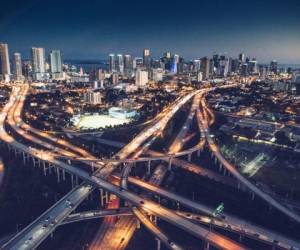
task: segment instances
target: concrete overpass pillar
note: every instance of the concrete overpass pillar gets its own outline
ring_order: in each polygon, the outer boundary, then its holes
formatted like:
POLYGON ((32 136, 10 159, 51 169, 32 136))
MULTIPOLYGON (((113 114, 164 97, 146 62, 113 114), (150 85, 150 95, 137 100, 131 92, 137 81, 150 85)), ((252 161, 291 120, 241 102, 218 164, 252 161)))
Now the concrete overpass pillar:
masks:
POLYGON ((45 177, 47 173, 46 170, 46 164, 44 160, 43 162, 43 169, 44 175, 45 177))
POLYGON ((59 184, 60 180, 60 170, 57 166, 56 170, 57 176, 57 181, 59 184))
POLYGON ((253 201, 255 197, 255 193, 253 191, 251 194, 251 198, 253 201))
POLYGON ((26 159, 25 152, 22 152, 23 159, 23 163, 25 166, 26 163, 26 159))
POLYGON ((221 163, 219 165, 219 171, 221 172, 222 171, 222 167, 223 167, 221 163))
POLYGON ((223 175, 226 176, 227 170, 226 172, 226 168, 224 168, 223 171, 223 175))
POLYGON ((103 189, 100 189, 100 197, 101 207, 104 207, 104 194, 103 189))
POLYGON ((192 153, 188 154, 188 162, 191 162, 191 158, 192 154, 190 154, 192 153))
POLYGON ((137 225, 137 229, 140 229, 140 223, 139 219, 136 219, 137 225))
POLYGON ((36 158, 32 157, 33 166, 35 167, 35 159, 36 158))
POLYGON ((73 189, 74 187, 74 176, 75 175, 71 174, 71 183, 73 189))
POLYGON ((157 250, 161 250, 161 243, 160 239, 156 238, 155 239, 157 242, 157 250))
POLYGON ((76 174, 75 179, 75 181, 76 187, 79 183, 78 176, 76 174))
POLYGON ((147 163, 147 172, 150 176, 151 172, 151 163, 150 159, 147 163))
POLYGON ((200 156, 201 151, 199 150, 197 150, 197 157, 201 157, 200 156))
POLYGON ((92 160, 92 165, 91 163, 92 167, 91 165, 92 169, 92 172, 96 171, 95 170, 94 162, 92 160))
POLYGON ((204 244, 205 244, 204 248, 205 250, 209 250, 210 249, 210 245, 209 242, 205 242, 204 244))
POLYGON ((242 240, 242 234, 239 234, 239 241, 241 244, 242 240))
POLYGON ((63 181, 65 181, 66 177, 64 168, 62 171, 63 181))
POLYGON ((172 167, 172 158, 169 158, 168 166, 168 170, 171 171, 172 167))

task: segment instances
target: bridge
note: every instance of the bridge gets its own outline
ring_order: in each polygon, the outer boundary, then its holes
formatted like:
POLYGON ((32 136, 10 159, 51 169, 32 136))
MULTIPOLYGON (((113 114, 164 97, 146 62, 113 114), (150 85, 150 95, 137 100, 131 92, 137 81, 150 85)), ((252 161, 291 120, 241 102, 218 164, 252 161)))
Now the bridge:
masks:
MULTIPOLYGON (((13 108, 15 103, 18 103, 20 111, 23 104, 19 104, 25 99, 18 96, 20 89, 16 87, 13 92, 9 101, 2 111, 0 118, 1 125, 0 132, 0 138, 17 151, 31 157, 44 165, 48 164, 50 168, 54 168, 57 172, 59 177, 60 171, 66 172, 73 176, 77 176, 84 181, 83 186, 90 187, 86 194, 89 194, 93 188, 99 188, 108 191, 129 202, 135 207, 136 217, 142 216, 144 211, 159 217, 171 223, 204 240, 208 243, 216 247, 224 249, 245 249, 244 247, 220 235, 210 231, 191 222, 186 218, 182 217, 167 209, 162 207, 148 199, 142 198, 135 194, 110 183, 105 180, 105 176, 109 175, 118 163, 128 161, 123 161, 130 153, 135 151, 148 139, 152 137, 149 141, 156 140, 151 136, 156 133, 160 133, 167 123, 182 105, 197 94, 204 94, 207 90, 203 90, 186 96, 177 102, 173 109, 167 109, 169 115, 163 117, 161 122, 155 124, 147 128, 130 143, 121 150, 118 154, 119 160, 100 161, 89 156, 89 158, 81 157, 83 162, 91 163, 99 169, 92 175, 85 171, 77 168, 60 160, 51 152, 40 150, 42 149, 31 148, 17 141, 6 132, 4 124, 7 115, 10 126, 15 129, 19 135, 37 144, 45 146, 45 141, 33 136, 26 133, 14 123, 19 122, 20 126, 27 126, 20 121, 18 112, 18 108, 12 109, 11 116, 9 111, 13 108), (105 171, 102 171, 105 165, 105 171), (106 165, 109 165, 108 170, 106 165)), ((167 198, 178 199, 187 206, 198 207, 199 210, 208 212, 210 214, 211 210, 197 204, 191 205, 191 201, 187 201, 171 193, 166 193, 156 187, 156 191, 152 190, 150 192, 160 192, 160 195, 166 195, 167 198)), ((10 240, 16 244, 20 244, 24 245, 26 241, 28 246, 39 245, 37 238, 31 236, 28 238, 26 232, 21 231, 23 238, 10 240)), ((165 241, 165 234, 152 227, 149 223, 144 223, 149 225, 148 227, 151 232, 155 232, 157 238, 167 245, 169 248, 173 246, 178 247, 174 242, 169 240, 165 241)), ((61 208, 70 202, 70 196, 75 193, 77 186, 65 198, 59 206, 61 208)), ((72 199, 72 205, 70 205, 68 210, 71 210, 68 215, 62 216, 66 219, 81 201, 72 199)), ((208 128, 201 123, 200 129, 208 142, 210 137, 207 132, 208 128)), ((61 150, 57 149, 49 143, 51 150, 61 154, 61 150)), ((68 147, 63 140, 54 139, 55 142, 68 147)), ((74 153, 66 149, 66 155, 73 157, 74 153)), ((168 160, 170 155, 165 156, 159 160, 168 160)), ((50 235, 43 230, 43 237, 50 235)), ((196 117, 201 117, 199 109, 196 117)), ((29 130, 33 134, 40 131, 29 130)), ((144 149, 142 152, 148 149, 147 143, 144 149)), ((57 225, 63 223, 62 221, 57 221, 57 225)), ((87 156, 85 152, 79 152, 83 155, 87 156)), ((227 87, 238 86, 235 84, 227 87)), ((26 131, 30 128, 23 127, 26 131)), ((80 199, 85 195, 79 195, 80 199)), ((141 217, 140 221, 146 221, 141 217)), ((76 151, 77 147, 71 149, 76 151)), ((147 185, 143 182, 141 186, 147 185)), ((188 120, 192 118, 188 115, 188 120)), ((131 176, 128 181, 132 181, 131 176)), ((152 157, 154 160, 159 158, 152 157)), ((47 138, 48 134, 43 136, 47 138)), ((179 248, 170 248, 172 249, 181 249, 179 248)), ((136 162, 141 159, 139 157, 136 162)), ((205 112, 204 116, 207 116, 205 112)), ((185 134, 185 132, 180 133, 185 134)))

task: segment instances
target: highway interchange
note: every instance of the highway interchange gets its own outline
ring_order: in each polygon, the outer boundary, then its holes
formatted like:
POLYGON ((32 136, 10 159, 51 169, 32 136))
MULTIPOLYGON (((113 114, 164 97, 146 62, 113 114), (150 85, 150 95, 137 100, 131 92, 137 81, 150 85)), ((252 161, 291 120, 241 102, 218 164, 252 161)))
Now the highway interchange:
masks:
MULTIPOLYGON (((170 166, 177 163, 182 165, 189 171, 188 167, 175 157, 183 155, 189 155, 195 152, 200 152, 206 141, 212 153, 222 165, 228 171, 244 186, 295 221, 300 222, 299 216, 260 190, 240 174, 221 154, 209 133, 209 126, 214 120, 213 112, 206 106, 205 95, 209 90, 213 92, 214 88, 195 91, 182 97, 162 113, 128 144, 120 150, 114 158, 105 161, 97 159, 88 152, 62 139, 57 138, 44 132, 38 131, 22 121, 21 116, 24 101, 30 86, 26 85, 22 86, 14 86, 9 102, 2 110, 0 118, 1 127, 0 132, 1 140, 24 155, 32 157, 36 165, 43 165, 45 169, 51 167, 55 169, 59 178, 65 178, 65 172, 78 177, 85 182, 73 189, 57 203, 3 246, 3 249, 31 249, 37 247, 54 229, 65 221, 76 208, 95 188, 107 191, 126 201, 131 204, 133 214, 163 243, 171 249, 183 249, 175 243, 147 218, 146 214, 154 215, 202 239, 207 243, 220 249, 247 249, 239 243, 192 222, 189 218, 180 215, 150 200, 126 190, 126 184, 123 188, 106 181, 120 163, 130 163, 141 161, 150 162, 154 160, 163 160, 168 162, 170 166), (184 125, 178 134, 168 153, 164 155, 149 151, 153 154, 148 157, 140 157, 143 153, 147 152, 150 145, 163 130, 178 110, 191 99, 194 99, 190 112, 184 125), (201 139, 195 148, 180 152, 191 121, 196 114, 200 132, 201 139), (39 147, 26 146, 23 141, 19 141, 6 132, 6 122, 19 136, 39 147), (78 168, 71 163, 79 160, 88 166, 89 170, 78 168), (130 156, 135 153, 134 157, 130 156)), ((125 174, 125 180, 152 192, 176 201, 185 206, 196 210, 212 217, 212 209, 165 190, 155 185, 128 176, 130 171, 125 174)), ((239 225, 252 230, 257 230, 244 221, 226 214, 226 222, 234 227, 239 225)), ((291 247, 298 248, 300 243, 278 236, 275 241, 287 249, 291 247)), ((225 88, 238 87, 238 83, 221 86, 225 88)), ((273 235, 269 230, 261 230, 265 234, 273 235)))

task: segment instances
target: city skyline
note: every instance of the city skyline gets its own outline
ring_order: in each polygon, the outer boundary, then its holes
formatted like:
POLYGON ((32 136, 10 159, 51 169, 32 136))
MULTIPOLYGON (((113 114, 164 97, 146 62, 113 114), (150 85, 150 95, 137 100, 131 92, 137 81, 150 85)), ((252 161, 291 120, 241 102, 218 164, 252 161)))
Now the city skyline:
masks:
POLYGON ((116 53, 140 55, 143 48, 150 48, 153 57, 159 57, 163 52, 168 51, 179 54, 188 60, 211 55, 215 52, 232 56, 242 52, 255 58, 262 63, 267 63, 273 59, 283 63, 297 64, 300 60, 300 50, 298 25, 300 21, 299 12, 300 7, 297 1, 289 0, 284 4, 280 1, 265 1, 261 3, 256 0, 251 2, 250 10, 245 7, 243 3, 234 0, 223 3, 219 1, 190 1, 183 5, 178 1, 165 1, 161 3, 154 1, 143 3, 132 1, 108 3, 101 3, 94 1, 88 4, 78 3, 71 5, 64 1, 56 5, 56 0, 46 4, 36 0, 29 1, 26 5, 16 0, 9 3, 3 4, 4 8, 0 13, 0 42, 9 43, 10 53, 20 52, 24 58, 29 58, 30 46, 42 47, 49 51, 56 49, 62 50, 65 59, 105 59, 109 53, 116 53), (47 15, 56 16, 48 19, 47 15), (68 10, 67 15, 64 9, 68 10))

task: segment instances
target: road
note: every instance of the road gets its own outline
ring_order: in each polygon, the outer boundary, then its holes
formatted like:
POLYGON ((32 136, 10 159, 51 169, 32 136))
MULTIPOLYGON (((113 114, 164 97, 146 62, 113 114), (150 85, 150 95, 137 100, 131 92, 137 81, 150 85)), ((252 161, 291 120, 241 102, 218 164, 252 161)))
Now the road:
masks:
POLYGON ((81 204, 77 201, 82 201, 82 198, 94 188, 90 185, 86 184, 81 184, 83 185, 78 186, 56 203, 39 217, 39 218, 35 220, 6 243, 1 249, 14 250, 32 249, 35 248, 57 228, 63 221, 76 207, 74 204, 81 204))
MULTIPOLYGON (((197 237, 204 239, 211 244, 217 247, 225 249, 246 249, 240 245, 230 240, 225 237, 210 231, 191 222, 186 219, 174 214, 173 212, 165 208, 164 208, 153 202, 142 198, 132 193, 125 190, 121 191, 118 186, 112 184, 103 179, 96 176, 90 176, 87 172, 55 159, 52 154, 34 148, 30 148, 23 144, 18 142, 5 131, 4 122, 8 111, 13 105, 16 100, 16 95, 12 94, 9 101, 2 111, 0 118, 1 129, 0 136, 2 140, 14 148, 30 155, 43 161, 47 161, 71 174, 76 175, 88 183, 92 184, 96 187, 102 189, 102 188, 114 194, 138 207, 147 211, 189 232, 197 237)), ((132 144, 129 149, 134 148, 132 144)), ((128 148, 126 148, 128 152, 128 148)))
MULTIPOLYGON (((100 230, 97 234, 94 240, 91 245, 91 249, 96 250, 96 249, 119 250, 126 249, 124 248, 128 245, 123 243, 125 240, 127 244, 132 237, 136 229, 136 223, 134 223, 135 218, 121 218, 115 225, 111 225, 111 227, 106 227, 105 236, 100 237, 99 233, 103 234, 103 230, 100 230), (115 242, 110 239, 120 238, 125 239, 117 246, 115 242), (128 228, 128 232, 120 229, 120 224, 127 228, 128 228)), ((182 147, 184 143, 184 139, 188 131, 191 124, 196 111, 197 107, 199 107, 200 101, 199 94, 195 96, 188 115, 186 120, 170 147, 168 153, 177 153, 182 147)), ((160 185, 167 171, 166 167, 162 164, 159 164, 150 178, 149 182, 153 184, 160 185)), ((127 181, 130 171, 132 167, 132 164, 127 164, 124 168, 121 175, 120 184, 122 188, 127 189, 127 181)), ((140 215, 140 217, 145 221, 144 225, 149 227, 151 233, 162 231, 157 228, 154 230, 155 225, 152 225, 148 218, 144 216, 143 212, 136 208, 136 215, 140 215)), ((157 137, 152 137, 149 141, 140 148, 131 158, 135 159, 139 158, 142 153, 147 151, 150 146, 154 141, 157 137)), ((168 237, 164 234, 163 241, 165 243, 169 241, 165 241, 164 237, 168 237)), ((111 145, 117 145, 115 142, 111 145)), ((170 247, 170 243, 166 245, 170 247)), ((106 225, 102 225, 101 228, 102 228, 106 225)))
POLYGON ((206 103, 203 98, 201 103, 202 105, 203 111, 198 110, 198 120, 199 124, 203 127, 204 133, 210 150, 226 170, 230 172, 240 183, 246 187, 255 194, 257 195, 267 202, 271 206, 276 208, 283 213, 292 219, 300 223, 300 216, 293 211, 284 206, 277 201, 269 195, 265 193, 258 188, 243 176, 239 173, 235 166, 227 161, 221 153, 219 148, 212 138, 208 125, 209 121, 208 120, 207 113, 204 111, 209 109, 206 103))

